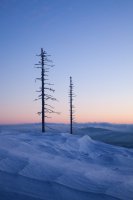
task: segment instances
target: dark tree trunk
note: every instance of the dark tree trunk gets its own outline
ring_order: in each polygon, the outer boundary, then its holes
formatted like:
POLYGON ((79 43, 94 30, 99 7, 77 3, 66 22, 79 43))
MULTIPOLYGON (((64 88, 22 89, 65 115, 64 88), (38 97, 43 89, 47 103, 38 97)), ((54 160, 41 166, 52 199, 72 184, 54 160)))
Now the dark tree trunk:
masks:
POLYGON ((36 100, 41 99, 42 103, 41 101, 42 107, 41 112, 38 112, 38 114, 42 116, 42 132, 45 132, 46 130, 46 116, 48 119, 47 113, 57 113, 52 110, 53 107, 45 102, 48 100, 57 100, 46 92, 48 91, 53 92, 55 91, 51 88, 45 86, 48 85, 54 85, 46 82, 49 79, 45 78, 49 75, 47 75, 47 72, 49 72, 49 67, 47 66, 53 66, 47 63, 49 62, 53 62, 52 61, 48 59, 48 55, 47 54, 43 49, 42 47, 41 50, 41 54, 39 55, 41 59, 40 60, 38 64, 35 64, 40 66, 36 67, 41 69, 41 78, 37 78, 37 80, 41 80, 41 86, 39 91, 36 91, 41 93, 36 100))
POLYGON ((70 134, 73 134, 73 88, 72 77, 70 77, 70 134))
MULTIPOLYGON (((45 106, 44 108, 45 104, 45 102, 44 99, 45 101, 44 96, 44 68, 43 55, 42 57, 42 132, 45 132, 45 106)), ((41 52, 42 56, 43 54, 43 50, 41 49, 42 54, 41 52)))

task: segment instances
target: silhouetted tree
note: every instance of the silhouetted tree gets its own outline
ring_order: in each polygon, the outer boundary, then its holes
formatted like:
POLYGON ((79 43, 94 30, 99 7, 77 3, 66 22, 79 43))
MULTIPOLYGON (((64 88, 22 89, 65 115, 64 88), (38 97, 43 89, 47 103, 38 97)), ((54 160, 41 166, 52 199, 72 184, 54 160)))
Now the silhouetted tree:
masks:
POLYGON ((70 99, 70 134, 74 133, 73 132, 73 124, 74 116, 74 112, 73 107, 74 109, 73 100, 74 95, 73 92, 73 88, 72 77, 70 77, 70 84, 69 88, 70 86, 70 91, 69 95, 70 99))
POLYGON ((37 113, 40 115, 41 115, 42 121, 42 132, 46 132, 46 118, 51 118, 46 114, 49 113, 55 113, 52 106, 47 103, 48 100, 52 100, 54 101, 56 100, 52 95, 48 94, 48 91, 52 92, 56 91, 54 89, 50 88, 51 84, 52 86, 53 84, 46 82, 48 81, 48 77, 49 67, 53 67, 52 60, 48 59, 49 56, 51 56, 47 54, 46 51, 43 50, 43 48, 41 48, 41 52, 40 55, 36 55, 40 57, 40 61, 38 63, 36 68, 42 69, 41 70, 41 76, 40 78, 36 78, 36 80, 40 80, 41 82, 41 86, 39 90, 35 92, 39 92, 38 98, 34 100, 38 100, 41 99, 42 106, 41 110, 42 111, 37 113))

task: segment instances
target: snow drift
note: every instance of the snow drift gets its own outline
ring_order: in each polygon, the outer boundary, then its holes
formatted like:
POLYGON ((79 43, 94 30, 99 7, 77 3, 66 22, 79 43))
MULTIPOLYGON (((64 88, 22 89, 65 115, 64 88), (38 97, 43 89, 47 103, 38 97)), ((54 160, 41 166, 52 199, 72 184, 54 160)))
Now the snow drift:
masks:
MULTIPOLYGON (((125 200, 133 200, 133 150, 120 147, 117 147, 91 140, 93 139, 86 135, 85 136, 71 135, 67 133, 50 133, 44 134, 33 132, 28 132, 30 133, 7 131, 8 132, 1 131, 0 136, 0 195, 4 192, 10 193, 9 196, 14 193, 18 193, 17 200, 26 199, 25 194, 30 199, 65 200, 69 199, 74 200, 93 200, 91 199, 98 200, 114 200, 118 199, 125 200)), ((8 199, 8 197, 3 196, 3 200, 8 199)), ((15 196, 11 198, 15 200, 15 196)))

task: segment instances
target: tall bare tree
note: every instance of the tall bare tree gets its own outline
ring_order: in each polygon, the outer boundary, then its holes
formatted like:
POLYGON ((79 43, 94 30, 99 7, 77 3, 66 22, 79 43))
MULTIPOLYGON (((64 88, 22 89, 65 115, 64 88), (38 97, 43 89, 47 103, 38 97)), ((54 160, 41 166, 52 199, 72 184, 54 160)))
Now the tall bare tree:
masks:
POLYGON ((46 51, 43 50, 43 48, 41 48, 41 52, 38 56, 40 57, 40 60, 37 65, 36 63, 36 68, 39 68, 41 71, 41 76, 40 78, 36 78, 36 80, 40 80, 41 82, 41 86, 37 92, 39 92, 38 98, 34 100, 38 100, 41 99, 41 111, 37 113, 40 115, 41 115, 42 121, 42 132, 46 132, 46 118, 51 118, 46 114, 51 113, 57 113, 52 109, 54 109, 51 105, 47 103, 49 99, 54 101, 57 99, 52 96, 52 95, 48 93, 48 91, 52 92, 56 91, 49 86, 54 85, 46 81, 50 80, 48 78, 49 67, 53 67, 52 60, 51 61, 48 57, 51 55, 48 55, 46 51))
POLYGON ((73 134, 73 125, 74 115, 74 111, 73 98, 74 97, 73 90, 73 85, 72 78, 70 75, 70 84, 69 88, 70 86, 70 91, 69 95, 70 99, 70 134, 73 134))

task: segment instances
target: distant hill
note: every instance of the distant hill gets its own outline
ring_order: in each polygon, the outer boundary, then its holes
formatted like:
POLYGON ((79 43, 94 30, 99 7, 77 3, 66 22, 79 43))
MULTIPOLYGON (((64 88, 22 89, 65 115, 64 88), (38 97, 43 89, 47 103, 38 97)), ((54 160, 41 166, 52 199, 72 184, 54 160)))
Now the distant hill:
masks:
POLYGON ((112 131, 110 130, 105 128, 101 128, 91 127, 86 127, 84 128, 80 128, 81 131, 85 131, 94 132, 99 132, 112 131))
POLYGON ((83 128, 79 128, 77 131, 78 134, 89 135, 92 139, 103 142, 114 145, 126 147, 131 148, 133 148, 133 132, 129 132, 117 131, 111 130, 104 128, 87 127, 83 128))

